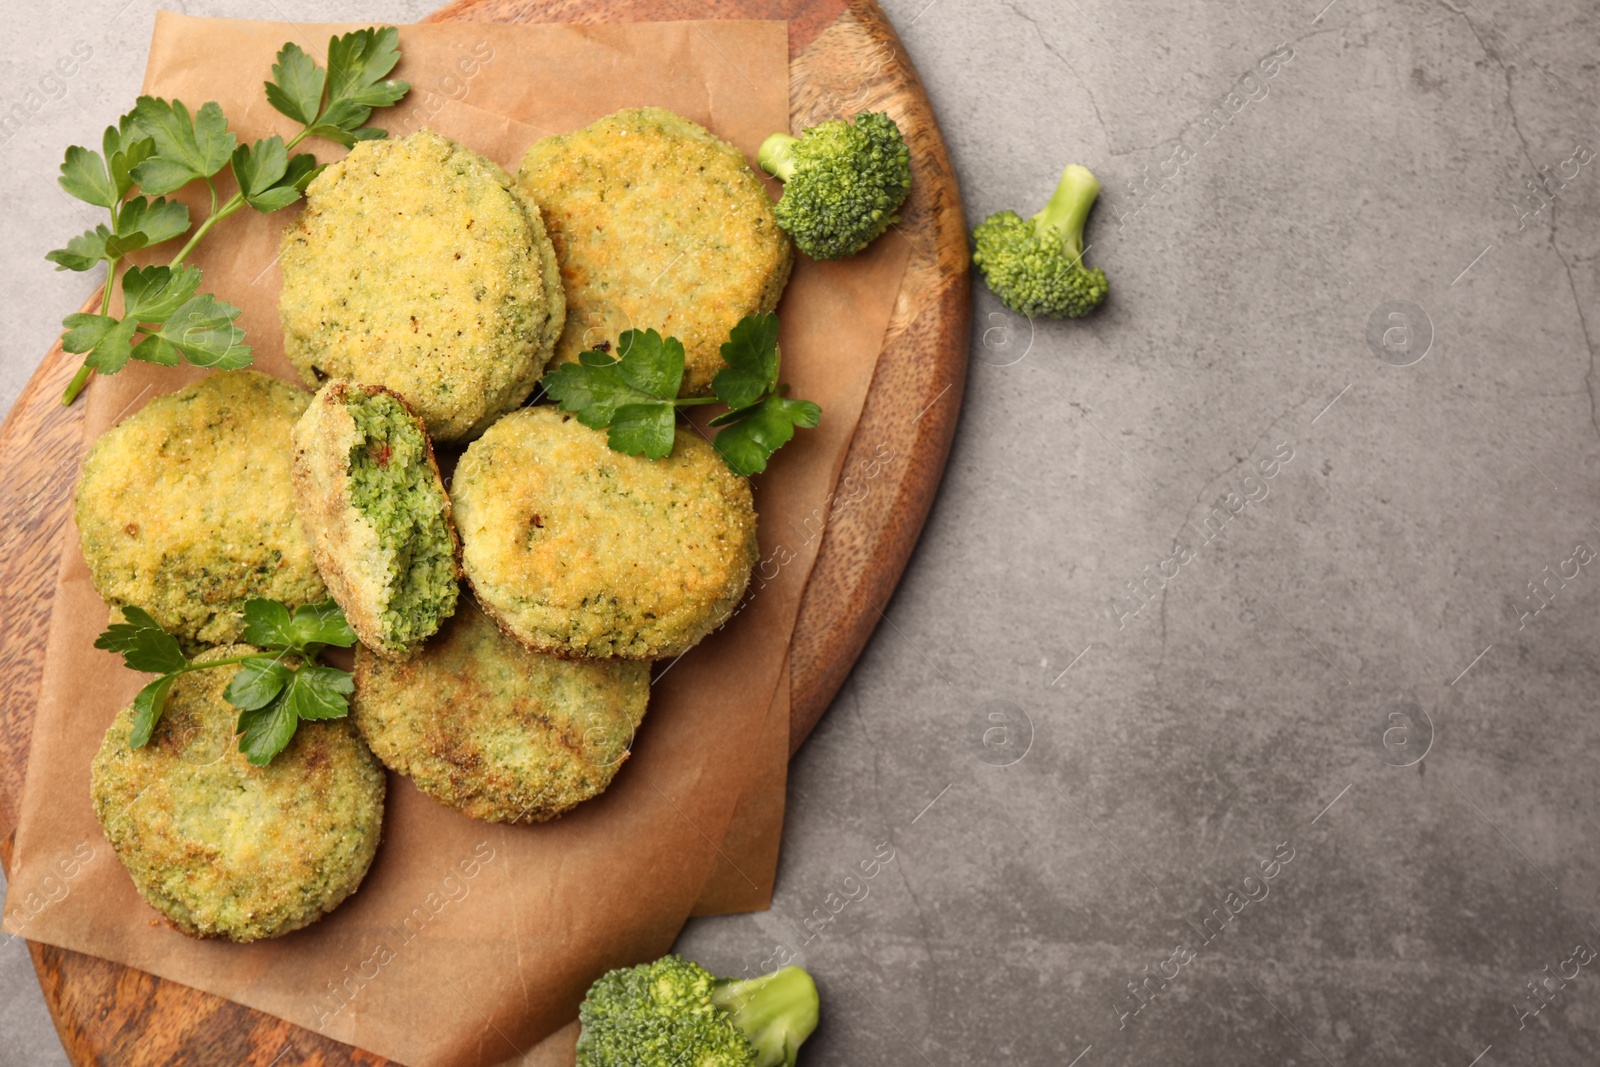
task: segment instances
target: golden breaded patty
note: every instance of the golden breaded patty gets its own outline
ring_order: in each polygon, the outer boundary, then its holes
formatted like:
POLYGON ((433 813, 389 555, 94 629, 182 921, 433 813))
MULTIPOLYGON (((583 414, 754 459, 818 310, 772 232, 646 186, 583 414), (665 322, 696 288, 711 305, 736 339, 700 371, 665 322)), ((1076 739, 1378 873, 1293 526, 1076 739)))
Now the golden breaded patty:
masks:
POLYGON ((382 655, 402 658, 414 651, 455 610, 460 573, 457 542, 449 501, 423 424, 397 395, 381 386, 363 386, 335 378, 323 386, 294 428, 293 469, 297 508, 320 573, 363 644, 382 655))
POLYGON ((740 151, 700 126, 661 108, 623 110, 576 132, 537 141, 527 152, 517 175, 516 189, 542 206, 566 287, 569 315, 555 352, 555 362, 569 361, 603 341, 615 346, 623 330, 654 328, 683 342, 686 354, 683 395, 704 394, 723 363, 719 349, 741 317, 774 311, 792 267, 792 245, 776 222, 772 201, 740 151))
POLYGON ((364 141, 311 182, 301 219, 284 232, 281 248, 283 287, 280 303, 286 354, 313 387, 329 376, 382 385, 405 397, 437 441, 473 438, 498 416, 522 403, 537 383, 565 320, 565 298, 548 266, 555 258, 536 203, 511 193, 509 176, 494 163, 426 128, 401 139, 364 141))
POLYGON ((357 652, 352 712, 356 724, 379 759, 439 802, 475 818, 496 822, 543 822, 606 790, 628 753, 628 745, 647 708, 650 664, 638 660, 566 660, 533 652, 499 630, 469 599, 418 656, 405 662, 385 661, 364 648, 357 652))
MULTIPOLYGON (((95 814, 142 897, 181 931, 195 937, 224 937, 240 942, 278 936, 314 922, 356 890, 372 862, 380 838, 386 783, 383 771, 348 720, 302 721, 290 745, 266 767, 252 767, 238 747, 233 728, 239 711, 222 696, 234 672, 227 667, 181 675, 171 690, 163 716, 145 747, 130 750, 133 706, 117 714, 92 764, 91 790, 95 814)), ((208 651, 202 660, 253 653, 251 646, 235 645, 208 651)))
POLYGON ((189 644, 229 642, 243 635, 243 603, 255 596, 279 600, 291 606, 319 602, 327 596, 295 514, 290 468, 291 430, 311 396, 288 384, 253 370, 219 372, 172 394, 159 397, 97 439, 84 462, 74 512, 83 554, 98 592, 115 610, 130 604, 147 610, 161 626, 189 644))
POLYGON ((733 474, 713 448, 692 432, 678 433, 672 453, 660 462, 611 451, 603 435, 555 408, 534 407, 508 414, 465 452, 456 469, 452 489, 465 571, 483 607, 505 630, 531 648, 559 655, 645 659, 675 656, 687 650, 724 621, 741 598, 757 555, 756 520, 748 481, 733 474))

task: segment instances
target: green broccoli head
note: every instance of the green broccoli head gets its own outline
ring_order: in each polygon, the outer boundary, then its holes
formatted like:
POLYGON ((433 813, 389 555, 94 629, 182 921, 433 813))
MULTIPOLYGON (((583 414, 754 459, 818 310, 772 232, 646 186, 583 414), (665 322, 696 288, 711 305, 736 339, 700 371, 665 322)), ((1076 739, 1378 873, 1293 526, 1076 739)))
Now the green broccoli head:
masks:
POLYGON ((670 955, 649 964, 609 971, 591 986, 579 1011, 581 1028, 577 1049, 577 1067, 793 1067, 799 1046, 817 1026, 819 1009, 816 987, 805 971, 792 966, 762 977, 744 981, 719 980, 697 963, 670 955))
POLYGON ((777 221, 803 252, 815 259, 841 258, 859 253, 898 219, 897 212, 909 194, 911 183, 909 152, 896 123, 885 113, 862 112, 851 122, 835 119, 807 129, 800 138, 776 132, 763 143, 757 157, 762 168, 785 183, 785 190, 775 209, 777 221))
POLYGON ((1083 266, 1083 231, 1086 218, 1100 191, 1101 185, 1088 169, 1077 164, 1066 166, 1059 185, 1045 208, 1026 221, 1011 210, 992 214, 974 230, 976 249, 972 260, 983 272, 988 285, 1007 307, 1023 315, 1080 318, 1103 303, 1109 287, 1103 271, 1083 266))

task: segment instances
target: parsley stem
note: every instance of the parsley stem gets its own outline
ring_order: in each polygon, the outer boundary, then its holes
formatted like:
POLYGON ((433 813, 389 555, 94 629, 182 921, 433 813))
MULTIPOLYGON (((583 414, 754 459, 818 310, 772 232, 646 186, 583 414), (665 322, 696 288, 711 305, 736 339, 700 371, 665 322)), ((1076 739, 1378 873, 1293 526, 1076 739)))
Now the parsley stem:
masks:
MULTIPOLYGON (((259 653, 253 653, 232 657, 202 662, 192 662, 184 667, 169 673, 176 675, 209 668, 241 663, 249 659, 262 658, 263 654, 259 653)), ((265 658, 275 658, 269 656, 265 658)))
MULTIPOLYGON (((64 392, 61 400, 62 406, 70 406, 80 394, 94 372, 94 368, 88 363, 87 357, 64 392)), ((117 256, 107 259, 107 274, 102 293, 100 313, 104 317, 109 313, 117 267, 117 256)), ((115 225, 115 210, 113 209, 113 225, 115 225)))
POLYGON ((100 315, 109 315, 110 306, 112 297, 113 287, 117 271, 117 261, 115 257, 107 260, 107 274, 105 284, 103 288, 100 315))
POLYGON ((301 657, 307 664, 315 661, 314 655, 310 656, 287 649, 258 652, 220 659, 201 662, 192 661, 184 667, 168 673, 174 676, 200 670, 223 666, 238 664, 254 659, 279 660, 292 655, 301 657))
POLYGON ((245 201, 241 193, 236 193, 218 208, 213 200, 214 211, 203 221, 180 251, 169 263, 169 267, 174 269, 178 267, 209 232, 216 223, 235 213, 244 206, 245 201))
POLYGON ((87 383, 94 370, 86 361, 80 368, 64 392, 61 400, 62 406, 70 406, 75 400, 87 383))
POLYGON ((689 398, 681 398, 672 400, 671 403, 677 407, 704 405, 718 403, 720 402, 716 396, 711 397, 689 398))

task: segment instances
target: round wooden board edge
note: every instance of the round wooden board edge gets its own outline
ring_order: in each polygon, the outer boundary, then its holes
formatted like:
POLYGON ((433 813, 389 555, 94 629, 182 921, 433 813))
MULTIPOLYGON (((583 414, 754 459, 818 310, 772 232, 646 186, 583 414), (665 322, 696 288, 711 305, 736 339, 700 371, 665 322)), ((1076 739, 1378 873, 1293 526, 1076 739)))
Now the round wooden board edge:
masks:
MULTIPOLYGON (((902 98, 904 132, 913 150, 914 184, 899 224, 882 240, 906 240, 913 246, 897 305, 842 473, 876 469, 867 486, 867 498, 879 493, 887 500, 870 507, 854 506, 827 522, 817 559, 803 594, 791 647, 791 756, 814 730, 880 621, 915 548, 941 482, 959 416, 967 372, 971 305, 968 236, 957 181, 928 96, 894 29, 875 0, 853 0, 827 33, 846 19, 858 21, 864 38, 888 43, 894 54, 883 63, 902 98), (887 447, 894 458, 874 467, 887 447)), ((884 91, 851 103, 856 110, 875 110, 889 94, 884 91)), ((803 92, 790 90, 795 118, 807 114, 803 92)))

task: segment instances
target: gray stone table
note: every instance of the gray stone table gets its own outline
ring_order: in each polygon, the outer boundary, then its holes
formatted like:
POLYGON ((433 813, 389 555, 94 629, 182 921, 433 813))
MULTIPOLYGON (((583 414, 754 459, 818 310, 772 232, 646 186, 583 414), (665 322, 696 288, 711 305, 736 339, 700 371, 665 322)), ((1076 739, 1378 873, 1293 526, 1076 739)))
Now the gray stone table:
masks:
MULTIPOLYGON (((771 912, 690 923, 679 948, 726 974, 792 953, 817 975, 826 1011, 806 1064, 1313 1064, 1578 1065, 1600 1059, 1600 859, 1596 856, 1600 673, 1600 430, 1593 332, 1600 329, 1600 150, 1595 69, 1600 19, 1594 4, 1489 0, 1178 3, 1174 0, 889 0, 887 7, 941 115, 972 221, 998 209, 1040 207, 1064 162, 1085 162, 1106 184, 1088 236, 1113 288, 1108 306, 1089 321, 1028 323, 978 288, 966 406, 943 489, 897 598, 829 715, 793 765, 779 887, 771 912)), ((86 283, 50 273, 39 258, 76 220, 50 181, 64 146, 114 118, 136 89, 154 10, 151 0, 8 8, 12 45, 0 58, 0 106, 8 110, 82 41, 94 54, 5 145, 2 397, 13 398, 86 283)), ((0 1062, 61 1062, 22 947, 0 948, 0 1062)), ((192 15, 411 20, 431 3, 187 0, 192 15)))

